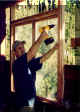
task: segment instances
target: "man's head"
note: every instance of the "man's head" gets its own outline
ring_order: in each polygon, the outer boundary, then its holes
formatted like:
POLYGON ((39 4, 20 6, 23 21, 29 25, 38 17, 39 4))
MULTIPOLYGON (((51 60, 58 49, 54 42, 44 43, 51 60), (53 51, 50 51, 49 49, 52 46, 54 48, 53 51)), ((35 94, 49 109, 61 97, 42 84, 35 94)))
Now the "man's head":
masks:
POLYGON ((13 52, 14 50, 15 55, 17 58, 23 55, 25 52, 24 44, 27 42, 23 41, 15 40, 17 41, 14 41, 12 48, 13 52))

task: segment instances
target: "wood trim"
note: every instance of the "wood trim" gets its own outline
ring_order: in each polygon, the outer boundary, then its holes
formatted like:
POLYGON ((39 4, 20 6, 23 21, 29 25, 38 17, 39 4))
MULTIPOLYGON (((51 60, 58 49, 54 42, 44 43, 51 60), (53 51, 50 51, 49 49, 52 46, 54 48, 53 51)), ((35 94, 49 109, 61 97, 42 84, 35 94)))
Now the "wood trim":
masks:
POLYGON ((12 22, 15 18, 15 9, 16 5, 14 5, 10 8, 11 10, 11 20, 12 22))
POLYGON ((58 17, 58 8, 55 9, 50 11, 48 11, 44 13, 39 14, 27 17, 26 17, 16 20, 11 21, 11 24, 14 24, 16 26, 27 24, 31 23, 33 21, 38 22, 36 21, 40 21, 46 19, 50 19, 51 17, 56 18, 58 17))
POLYGON ((12 64, 14 60, 15 57, 14 56, 12 60, 12 58, 11 54, 12 56, 12 45, 15 39, 15 25, 13 24, 12 26, 11 22, 14 18, 15 20, 15 4, 14 6, 10 8, 10 67, 11 81, 11 91, 14 92, 15 91, 14 88, 14 82, 12 70, 12 64))
POLYGON ((15 25, 11 25, 11 46, 12 44, 15 40, 15 25))
POLYGON ((37 96, 37 99, 42 102, 50 104, 54 103, 58 103, 57 102, 55 99, 54 101, 47 99, 43 97, 37 96))
POLYGON ((63 51, 63 41, 65 37, 65 32, 64 34, 65 29, 64 22, 64 6, 59 4, 59 11, 58 24, 58 40, 59 44, 58 55, 58 98, 57 98, 59 102, 61 102, 63 98, 64 90, 64 68, 63 65, 64 67, 63 56, 64 58, 63 51))
MULTIPOLYGON (((10 52, 10 56, 12 52, 12 45, 15 40, 15 26, 12 26, 11 24, 11 37, 10 46, 11 44, 10 49, 11 47, 10 52)), ((15 92, 13 91, 15 91, 14 88, 14 83, 12 70, 12 64, 15 58, 14 56, 12 60, 12 56, 10 60, 11 64, 10 67, 11 65, 11 91, 15 92)))
POLYGON ((35 41, 35 22, 32 22, 32 45, 35 41))
POLYGON ((53 109, 55 105, 55 108, 64 108, 64 105, 62 103, 55 101, 50 100, 39 96, 37 96, 37 100, 44 104, 47 104, 51 106, 52 105, 53 109), (53 107, 53 105, 54 105, 54 106, 53 107))
POLYGON ((60 8, 61 2, 61 0, 58 0, 58 8, 60 8))
MULTIPOLYGON (((30 20, 28 19, 27 21, 16 23, 18 24, 14 24, 15 26, 19 26, 32 23, 32 21, 36 22, 49 19, 53 18, 57 18, 57 15, 54 15, 49 17, 45 18, 47 17, 43 18, 40 18, 35 21, 36 20, 30 20)), ((34 16, 30 17, 30 18, 34 18, 32 17, 34 16)))

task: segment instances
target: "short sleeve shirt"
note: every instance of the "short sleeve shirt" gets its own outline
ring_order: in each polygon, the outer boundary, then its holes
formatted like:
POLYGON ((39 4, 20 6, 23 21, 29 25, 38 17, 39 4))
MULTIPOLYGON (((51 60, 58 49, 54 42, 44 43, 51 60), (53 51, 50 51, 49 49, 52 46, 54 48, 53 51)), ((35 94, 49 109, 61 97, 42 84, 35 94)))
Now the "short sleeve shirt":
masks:
POLYGON ((36 71, 40 69, 42 66, 41 62, 40 64, 40 58, 42 57, 37 58, 33 58, 28 64, 27 59, 27 54, 26 53, 20 57, 16 60, 15 60, 13 64, 13 68, 14 82, 16 94, 18 94, 19 98, 23 98, 21 99, 24 100, 23 102, 26 102, 24 101, 30 99, 31 99, 31 98, 36 96, 35 82, 36 78, 36 71))

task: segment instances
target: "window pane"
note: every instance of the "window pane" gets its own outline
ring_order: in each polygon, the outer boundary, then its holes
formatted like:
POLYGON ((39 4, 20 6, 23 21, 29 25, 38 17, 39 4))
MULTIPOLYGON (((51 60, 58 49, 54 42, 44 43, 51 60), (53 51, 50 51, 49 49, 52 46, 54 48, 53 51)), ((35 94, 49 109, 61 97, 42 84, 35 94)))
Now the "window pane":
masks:
MULTIPOLYGON (((43 63, 43 65, 42 69, 37 72, 36 81, 36 85, 37 95, 51 100, 55 100, 56 99, 57 91, 57 51, 55 51, 51 57, 43 63)), ((37 57, 42 55, 47 52, 50 48, 52 48, 57 41, 57 33, 58 35, 57 30, 58 32, 57 27, 57 19, 49 19, 51 20, 41 21, 37 23, 36 24, 36 40, 40 34, 39 31, 39 29, 40 27, 48 25, 53 24, 56 26, 53 28, 49 31, 48 30, 49 37, 53 37, 54 38, 54 42, 51 44, 47 46, 46 46, 44 42, 42 44, 38 52, 37 57)))
POLYGON ((6 11, 6 47, 5 52, 7 61, 8 60, 10 60, 10 8, 7 8, 6 11))
POLYGON ((16 28, 15 36, 15 40, 25 40, 26 42, 25 46, 26 52, 28 51, 32 44, 32 24, 28 24, 26 25, 25 25, 17 27, 16 28))

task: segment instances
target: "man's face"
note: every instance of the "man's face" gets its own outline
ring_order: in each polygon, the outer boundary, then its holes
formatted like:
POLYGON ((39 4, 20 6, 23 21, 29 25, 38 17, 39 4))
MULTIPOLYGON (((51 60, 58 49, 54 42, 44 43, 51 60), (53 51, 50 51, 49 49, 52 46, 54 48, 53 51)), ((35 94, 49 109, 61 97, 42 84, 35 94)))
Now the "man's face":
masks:
POLYGON ((20 43, 16 48, 15 54, 17 58, 22 56, 25 52, 24 45, 23 43, 20 43))

